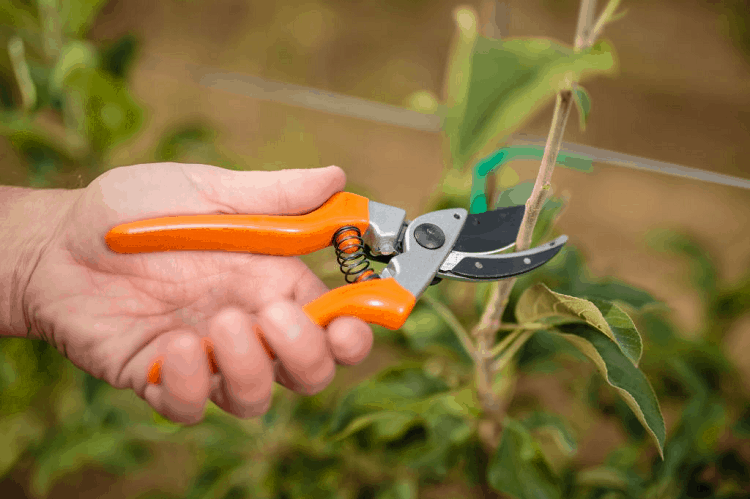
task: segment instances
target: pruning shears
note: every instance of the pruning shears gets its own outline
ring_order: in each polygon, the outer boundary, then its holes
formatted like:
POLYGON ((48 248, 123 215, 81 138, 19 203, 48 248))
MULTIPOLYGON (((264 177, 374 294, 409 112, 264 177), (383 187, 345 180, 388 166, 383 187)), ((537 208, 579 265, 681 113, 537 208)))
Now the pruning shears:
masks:
MULTIPOLYGON (((523 274, 543 265, 555 256, 568 239, 564 235, 533 249, 512 253, 499 253, 513 247, 526 209, 524 205, 471 214, 459 207, 426 213, 409 222, 403 209, 373 201, 354 193, 338 192, 317 209, 304 215, 281 216, 235 214, 175 216, 149 219, 122 224, 111 229, 105 236, 106 243, 114 252, 130 254, 134 253, 191 250, 221 250, 285 256, 305 255, 333 245, 338 262, 348 284, 330 291, 304 306, 304 311, 312 321, 323 328, 338 316, 355 316, 369 323, 396 330, 404 324, 420 296, 429 286, 440 282, 443 278, 476 282, 493 281, 523 274), (379 274, 370 268, 370 260, 388 264, 379 274)), ((161 364, 156 360, 148 374, 149 382, 159 384, 161 364)), ((276 356, 267 348, 272 360, 276 356)))

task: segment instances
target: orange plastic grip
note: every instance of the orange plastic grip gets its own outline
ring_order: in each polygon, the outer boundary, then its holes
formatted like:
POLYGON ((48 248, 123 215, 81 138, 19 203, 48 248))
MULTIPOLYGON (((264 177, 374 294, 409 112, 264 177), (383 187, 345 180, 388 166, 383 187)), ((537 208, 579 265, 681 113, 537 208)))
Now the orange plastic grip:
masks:
MULTIPOLYGON (((392 330, 397 329, 403 325, 414 307, 417 298, 392 278, 385 278, 356 283, 336 288, 304 306, 303 309, 311 321, 322 327, 326 326, 335 318, 341 316, 355 316, 371 324, 377 324, 392 330)), ((151 367, 148 374, 148 382, 154 384, 161 383, 161 360, 157 360, 151 367)), ((217 372, 216 363, 210 343, 204 343, 212 374, 217 372)), ((275 355, 268 345, 260 330, 256 328, 255 332, 271 359, 275 359, 275 355)))
POLYGON ((385 278, 366 281, 352 284, 336 288, 304 306, 304 310, 310 319, 321 327, 327 326, 334 318, 345 315, 358 317, 368 323, 380 325, 389 329, 394 330, 402 326, 411 312, 416 302, 416 297, 403 287, 394 278, 385 278))
POLYGON ((307 214, 290 216, 252 215, 197 215, 162 217, 127 223, 116 226, 106 234, 105 241, 113 251, 120 253, 156 252, 174 250, 223 250, 285 256, 303 255, 325 248, 331 244, 334 233, 343 226, 354 225, 364 234, 369 227, 369 207, 367 198, 347 192, 340 192, 335 194, 316 210, 307 214))

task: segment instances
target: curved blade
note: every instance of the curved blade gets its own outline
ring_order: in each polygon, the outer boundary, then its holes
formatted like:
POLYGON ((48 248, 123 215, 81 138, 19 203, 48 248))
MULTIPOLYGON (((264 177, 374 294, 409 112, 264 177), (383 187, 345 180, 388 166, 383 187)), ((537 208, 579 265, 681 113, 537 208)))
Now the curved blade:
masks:
POLYGON ((451 253, 441 266, 437 276, 455 279, 476 281, 497 280, 519 275, 535 269, 552 259, 560 250, 567 240, 567 236, 563 235, 552 241, 541 246, 520 252, 494 255, 474 256, 467 254, 451 253))
POLYGON ((525 205, 519 205, 476 214, 469 214, 463 226, 453 250, 466 253, 487 253, 504 249, 515 243, 525 211, 525 205))

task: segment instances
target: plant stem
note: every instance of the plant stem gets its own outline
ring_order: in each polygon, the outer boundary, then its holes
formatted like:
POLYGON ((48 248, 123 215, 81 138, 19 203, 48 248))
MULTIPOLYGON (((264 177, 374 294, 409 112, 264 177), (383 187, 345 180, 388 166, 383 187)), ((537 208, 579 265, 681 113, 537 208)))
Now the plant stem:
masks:
POLYGON ((523 331, 519 330, 519 333, 513 342, 492 365, 492 372, 499 372, 506 364, 512 360, 514 356, 518 351, 533 334, 534 330, 529 330, 523 331))
MULTIPOLYGON (((488 304, 479 322, 472 331, 472 335, 477 339, 477 361, 475 368, 478 395, 484 409, 492 418, 496 426, 496 433, 501 430, 502 414, 497 414, 500 404, 491 389, 492 377, 501 361, 496 362, 491 365, 487 353, 492 351, 491 344, 501 324, 501 319, 506 307, 516 278, 511 278, 494 283, 488 304)), ((515 251, 527 250, 531 245, 533 231, 543 204, 549 194, 552 174, 561 145, 565 128, 573 102, 572 91, 568 88, 558 94, 552 120, 542 161, 531 196, 526 203, 526 209, 519 233, 516 240, 515 251)), ((575 50, 586 48, 583 44, 592 42, 588 35, 596 4, 595 0, 581 0, 575 40, 575 50)), ((526 341, 532 332, 527 330, 528 336, 519 337, 526 341)))
POLYGON ((11 65, 21 93, 22 108, 27 111, 34 107, 37 97, 36 88, 30 74, 29 66, 26 60, 24 44, 21 38, 17 36, 13 36, 8 42, 8 51, 11 65))
POLYGON ((520 335, 523 330, 521 329, 517 329, 510 333, 492 348, 490 355, 491 358, 495 358, 501 353, 520 335))
POLYGON ((474 359, 477 359, 477 352, 475 347, 469 336, 468 332, 458 320, 449 308, 434 298, 425 293, 421 298, 425 301, 440 315, 457 335, 468 355, 474 359))

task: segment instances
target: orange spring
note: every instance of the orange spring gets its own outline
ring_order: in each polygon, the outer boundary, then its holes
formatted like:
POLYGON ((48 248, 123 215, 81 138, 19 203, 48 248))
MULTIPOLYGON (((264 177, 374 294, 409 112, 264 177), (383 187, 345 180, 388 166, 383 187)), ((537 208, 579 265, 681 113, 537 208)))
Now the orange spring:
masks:
POLYGON ((359 229, 353 226, 345 226, 336 231, 333 238, 333 244, 337 255, 337 259, 341 270, 345 275, 346 283, 355 283, 380 278, 373 270, 369 268, 370 263, 367 258, 364 252, 364 243, 359 229))

